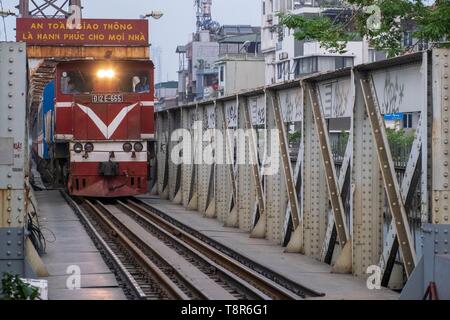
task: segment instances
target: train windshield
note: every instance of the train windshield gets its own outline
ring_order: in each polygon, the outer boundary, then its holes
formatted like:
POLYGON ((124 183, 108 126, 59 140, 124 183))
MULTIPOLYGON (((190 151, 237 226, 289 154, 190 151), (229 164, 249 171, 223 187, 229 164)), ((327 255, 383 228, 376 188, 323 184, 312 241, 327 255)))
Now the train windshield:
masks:
POLYGON ((106 67, 100 67, 96 69, 88 71, 82 68, 62 72, 60 82, 60 90, 62 94, 82 94, 105 93, 149 93, 150 89, 149 78, 150 74, 148 71, 136 70, 121 70, 120 68, 106 67))

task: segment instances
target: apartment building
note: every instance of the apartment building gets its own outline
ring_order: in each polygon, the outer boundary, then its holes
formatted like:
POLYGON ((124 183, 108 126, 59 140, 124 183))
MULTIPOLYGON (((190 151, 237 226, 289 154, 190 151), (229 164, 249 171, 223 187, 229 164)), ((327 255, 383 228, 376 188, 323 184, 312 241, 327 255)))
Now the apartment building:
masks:
POLYGON ((279 25, 279 19, 276 13, 292 13, 307 16, 328 16, 332 18, 343 14, 343 8, 340 0, 262 0, 262 51, 264 55, 266 64, 265 79, 266 84, 272 84, 295 79, 309 73, 330 71, 358 64, 376 61, 384 59, 385 55, 372 49, 367 41, 363 39, 348 42, 345 54, 334 53, 321 47, 317 41, 299 41, 294 38, 293 31, 279 25))

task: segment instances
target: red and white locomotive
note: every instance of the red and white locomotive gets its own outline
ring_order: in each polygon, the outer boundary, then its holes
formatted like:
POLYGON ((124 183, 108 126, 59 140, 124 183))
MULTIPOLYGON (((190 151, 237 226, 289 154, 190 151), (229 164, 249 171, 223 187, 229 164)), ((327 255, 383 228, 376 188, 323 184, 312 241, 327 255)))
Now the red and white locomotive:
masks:
MULTIPOLYGON (((78 61, 61 62, 57 65, 54 84, 54 109, 39 116, 45 119, 52 119, 53 128, 44 130, 51 133, 52 137, 47 139, 50 161, 59 163, 54 167, 60 167, 56 174, 61 174, 70 194, 76 196, 101 197, 112 197, 131 196, 146 193, 149 169, 148 160, 148 150, 150 143, 154 138, 154 68, 151 61, 82 60, 78 61), (48 112, 52 112, 50 117, 48 112)), ((40 121, 45 124, 49 121, 40 121)))

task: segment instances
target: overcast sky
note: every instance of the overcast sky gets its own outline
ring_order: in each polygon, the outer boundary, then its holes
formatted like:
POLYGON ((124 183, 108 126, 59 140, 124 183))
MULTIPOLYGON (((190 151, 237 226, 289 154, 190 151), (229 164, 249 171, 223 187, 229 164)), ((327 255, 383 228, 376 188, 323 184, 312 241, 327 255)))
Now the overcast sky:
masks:
MULTIPOLYGON (((84 8, 83 15, 87 18, 138 18, 141 14, 156 10, 164 11, 164 17, 159 20, 150 20, 150 26, 151 42, 154 47, 160 47, 162 51, 162 80, 177 80, 178 57, 175 53, 176 46, 180 44, 186 44, 195 28, 195 17, 194 0, 82 0, 84 8)), ((222 24, 249 24, 259 26, 261 22, 261 0, 213 0, 212 14, 214 19, 222 24)), ((15 40, 15 20, 12 16, 6 19, 8 35, 8 40, 15 40)), ((2 0, 5 9, 12 9, 18 4, 20 0, 2 0)), ((1 41, 5 38, 2 21, 0 21, 1 41)))

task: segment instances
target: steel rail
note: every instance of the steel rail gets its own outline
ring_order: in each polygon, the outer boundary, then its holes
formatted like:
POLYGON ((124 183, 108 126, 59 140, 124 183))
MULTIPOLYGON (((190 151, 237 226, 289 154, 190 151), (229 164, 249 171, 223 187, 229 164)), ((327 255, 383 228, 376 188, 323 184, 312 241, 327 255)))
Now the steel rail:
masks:
POLYGON ((73 209, 80 219, 83 225, 87 228, 89 233, 93 239, 94 243, 96 243, 101 247, 102 251, 106 254, 113 264, 115 271, 120 272, 121 276, 125 281, 129 287, 133 290, 136 297, 140 300, 145 300, 147 296, 116 254, 114 252, 111 248, 92 224, 77 203, 68 195, 64 191, 60 191, 62 195, 69 205, 73 209))
POLYGON ((136 214, 140 216, 145 220, 152 224, 154 227, 158 226, 170 233, 174 237, 184 242, 194 249, 208 257, 219 265, 225 268, 261 291, 277 300, 297 300, 302 298, 306 298, 306 296, 300 296, 276 283, 244 265, 224 254, 215 248, 191 235, 185 231, 172 224, 153 212, 149 209, 132 200, 128 200, 127 202, 131 207, 136 209, 136 214))
MULTIPOLYGON (((172 282, 170 278, 159 269, 137 246, 121 231, 107 218, 95 204, 88 200, 83 200, 92 210, 101 221, 110 229, 114 236, 120 239, 121 241, 145 269, 156 279, 157 279, 164 289, 173 299, 184 300, 190 300, 190 298, 178 287, 172 282)), ((208 297, 204 297, 203 293, 197 291, 196 293, 201 297, 206 298, 208 297)), ((103 205, 102 204, 102 209, 107 210, 103 205)))
POLYGON ((271 300, 272 298, 260 290, 228 270, 228 269, 218 264, 206 255, 179 239, 179 238, 153 222, 128 205, 121 201, 116 202, 132 214, 138 217, 139 220, 143 222, 147 227, 150 226, 158 232, 168 238, 171 243, 177 245, 190 255, 194 256, 209 267, 214 267, 216 274, 220 274, 227 282, 231 281, 233 285, 245 293, 246 296, 254 299, 271 300))

